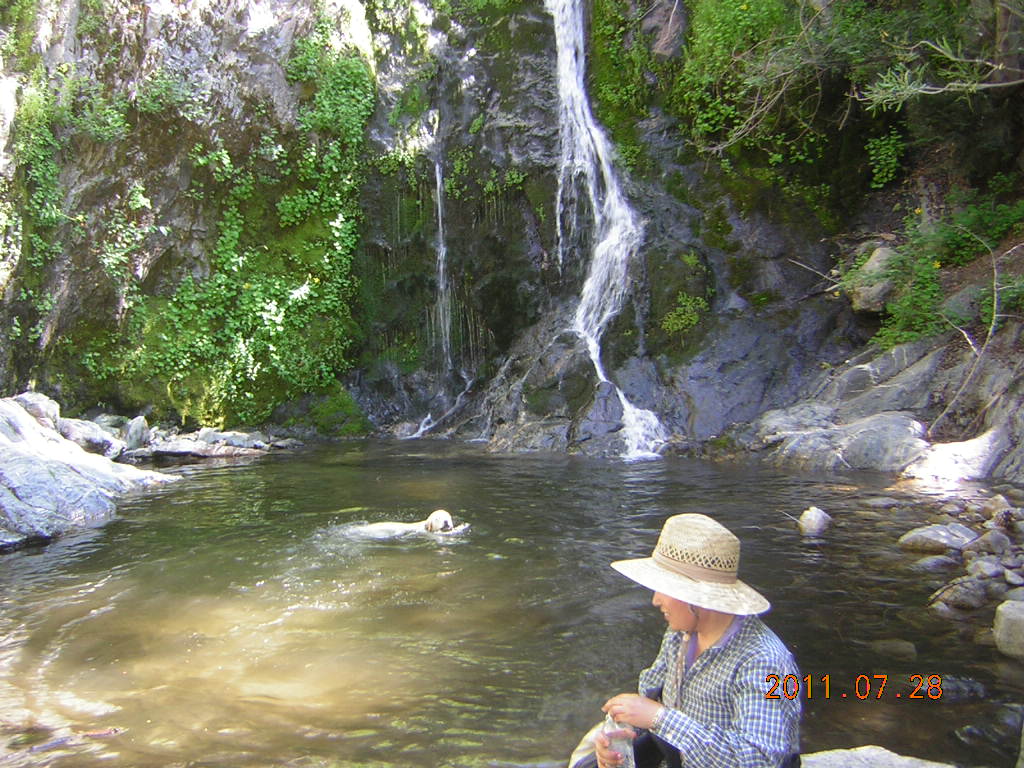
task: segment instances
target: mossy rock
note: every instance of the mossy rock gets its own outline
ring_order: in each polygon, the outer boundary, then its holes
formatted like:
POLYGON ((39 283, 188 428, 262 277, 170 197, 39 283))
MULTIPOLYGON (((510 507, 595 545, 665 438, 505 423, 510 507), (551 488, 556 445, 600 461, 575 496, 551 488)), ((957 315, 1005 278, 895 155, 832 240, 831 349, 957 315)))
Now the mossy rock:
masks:
POLYGON ((349 392, 339 383, 335 383, 323 390, 305 395, 282 405, 275 409, 272 416, 273 421, 287 427, 309 428, 327 437, 356 437, 368 435, 373 431, 373 426, 349 392))
POLYGON ((665 354, 674 362, 683 355, 687 355, 705 334, 709 315, 706 311, 710 305, 713 291, 712 274, 703 255, 693 248, 675 253, 650 253, 647 257, 648 278, 651 287, 649 312, 645 328, 647 347, 652 354, 658 355, 665 354), (692 325, 683 330, 666 321, 675 313, 679 313, 680 297, 688 298, 697 314, 692 325))

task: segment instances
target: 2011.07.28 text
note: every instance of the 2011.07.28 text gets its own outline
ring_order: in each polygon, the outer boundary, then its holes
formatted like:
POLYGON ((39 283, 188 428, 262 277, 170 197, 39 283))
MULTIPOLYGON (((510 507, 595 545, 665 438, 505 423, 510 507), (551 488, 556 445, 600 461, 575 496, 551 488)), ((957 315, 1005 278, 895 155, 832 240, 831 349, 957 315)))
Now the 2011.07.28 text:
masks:
POLYGON ((908 699, 937 700, 942 698, 942 675, 911 674, 904 679, 890 681, 890 676, 885 674, 858 675, 854 678, 852 694, 845 691, 837 694, 833 692, 831 675, 825 674, 816 677, 810 674, 800 677, 790 674, 784 675, 768 674, 766 678, 765 699, 794 699, 802 696, 808 699, 846 698, 851 695, 858 699, 904 698, 908 699), (891 681, 898 684, 889 685, 891 681))

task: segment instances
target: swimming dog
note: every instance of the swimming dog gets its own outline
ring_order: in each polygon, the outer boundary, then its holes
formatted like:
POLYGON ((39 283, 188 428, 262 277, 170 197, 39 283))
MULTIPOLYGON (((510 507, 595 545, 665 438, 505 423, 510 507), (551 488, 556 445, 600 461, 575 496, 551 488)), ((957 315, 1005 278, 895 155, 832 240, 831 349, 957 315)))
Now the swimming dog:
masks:
POLYGON ((447 535, 459 533, 468 528, 468 524, 464 523, 456 526, 449 512, 443 509, 434 510, 426 519, 414 523, 392 522, 386 522, 368 523, 357 528, 355 532, 375 538, 385 538, 414 533, 427 533, 447 535))

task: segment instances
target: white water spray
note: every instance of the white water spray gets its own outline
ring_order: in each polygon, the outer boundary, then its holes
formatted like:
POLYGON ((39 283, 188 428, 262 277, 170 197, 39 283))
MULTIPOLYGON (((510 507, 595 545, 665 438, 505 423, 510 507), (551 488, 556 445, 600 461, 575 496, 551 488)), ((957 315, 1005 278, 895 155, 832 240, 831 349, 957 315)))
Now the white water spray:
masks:
POLYGON ((554 18, 557 48, 558 85, 561 103, 560 110, 561 168, 559 177, 557 218, 560 265, 566 243, 578 240, 575 236, 579 206, 576 194, 581 182, 587 195, 594 220, 592 259, 571 329, 585 341, 598 378, 614 387, 623 409, 623 436, 626 442, 625 459, 656 456, 656 449, 668 438, 655 413, 634 406, 620 389, 607 378, 600 357, 600 339, 607 325, 621 309, 628 293, 628 267, 642 240, 642 228, 626 200, 614 171, 610 143, 594 119, 586 95, 584 82, 585 58, 583 18, 581 0, 546 0, 546 6, 554 18), (567 200, 572 207, 568 210, 564 207, 567 200), (568 222, 569 232, 562 229, 568 222))
POLYGON ((436 279, 437 283, 437 297, 435 307, 435 321, 440 340, 443 374, 446 379, 452 369, 451 338, 451 299, 447 273, 447 249, 444 228, 444 191, 441 161, 439 157, 435 162, 437 233, 436 279))

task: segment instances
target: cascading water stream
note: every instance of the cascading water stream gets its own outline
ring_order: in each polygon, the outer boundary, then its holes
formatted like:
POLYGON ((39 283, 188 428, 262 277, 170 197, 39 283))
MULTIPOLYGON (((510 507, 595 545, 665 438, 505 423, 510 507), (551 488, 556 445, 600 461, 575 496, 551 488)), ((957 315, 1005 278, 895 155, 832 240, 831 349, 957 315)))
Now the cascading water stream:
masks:
POLYGON ((554 18, 557 49, 558 84, 560 99, 561 168, 559 177, 557 214, 560 264, 567 243, 575 240, 579 204, 577 193, 582 183, 593 217, 593 253, 572 328, 585 342, 598 378, 614 387, 623 409, 623 436, 626 442, 624 459, 657 456, 656 449, 668 438, 655 413, 634 406, 620 389, 607 378, 600 357, 600 341, 607 324, 621 309, 628 293, 628 267, 642 240, 642 228, 626 200, 614 171, 610 143, 594 119, 587 99, 584 81, 585 61, 583 18, 580 0, 546 0, 546 6, 554 18))
MULTIPOLYGON (((447 248, 444 227, 444 189, 441 159, 435 161, 436 205, 437 224, 436 269, 437 295, 434 310, 434 325, 440 348, 442 393, 454 370, 451 347, 451 334, 452 318, 451 293, 447 273, 447 248)), ((429 413, 421 420, 417 430, 408 439, 419 438, 442 422, 461 407, 472 383, 472 378, 463 371, 459 372, 466 386, 457 396, 453 405, 438 418, 434 420, 433 413, 429 413)))
POLYGON ((451 300, 447 272, 447 248, 444 229, 444 192, 442 167, 440 157, 435 162, 437 233, 436 277, 437 283, 437 296, 435 308, 435 320, 438 334, 439 334, 444 378, 447 379, 452 370, 451 337, 451 300))

